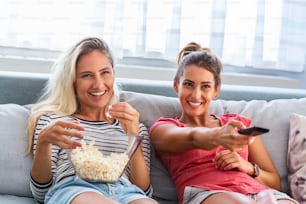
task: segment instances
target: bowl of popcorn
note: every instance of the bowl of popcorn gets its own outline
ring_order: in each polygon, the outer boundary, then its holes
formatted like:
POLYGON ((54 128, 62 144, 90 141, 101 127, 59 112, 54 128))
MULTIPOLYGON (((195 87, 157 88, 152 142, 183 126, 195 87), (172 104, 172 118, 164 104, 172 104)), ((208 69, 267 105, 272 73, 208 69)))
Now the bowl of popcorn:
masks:
POLYGON ((111 182, 118 181, 124 173, 128 165, 130 160, 141 142, 143 137, 139 136, 114 133, 105 134, 97 133, 89 131, 85 131, 84 138, 81 142, 82 146, 75 149, 71 150, 69 154, 71 162, 75 170, 77 176, 82 179, 92 182, 111 182))

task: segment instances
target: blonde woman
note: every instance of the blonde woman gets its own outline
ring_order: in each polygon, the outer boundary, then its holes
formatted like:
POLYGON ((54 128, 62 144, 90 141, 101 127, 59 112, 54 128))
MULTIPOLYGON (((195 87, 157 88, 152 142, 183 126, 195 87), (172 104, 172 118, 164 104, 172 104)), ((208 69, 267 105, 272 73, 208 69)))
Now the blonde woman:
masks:
POLYGON ((31 173, 31 189, 34 197, 39 203, 54 204, 104 203, 113 204, 117 203, 142 204, 156 204, 154 200, 149 197, 152 193, 149 174, 150 162, 150 152, 148 134, 147 130, 143 124, 139 123, 139 114, 135 109, 125 102, 118 102, 118 89, 115 82, 115 74, 113 58, 107 44, 100 38, 86 38, 76 44, 64 54, 54 66, 54 72, 47 85, 41 100, 33 107, 29 122, 29 153, 33 151, 34 155, 31 173), (113 142, 113 137, 105 138, 104 133, 115 133, 139 135, 144 137, 143 141, 130 161, 129 167, 119 181, 110 183, 90 182, 81 179, 75 175, 75 171, 68 157, 67 151, 81 146, 81 140, 85 139, 83 133, 86 128, 99 133, 99 137, 92 138, 98 143, 107 140, 109 145, 127 145, 113 142))

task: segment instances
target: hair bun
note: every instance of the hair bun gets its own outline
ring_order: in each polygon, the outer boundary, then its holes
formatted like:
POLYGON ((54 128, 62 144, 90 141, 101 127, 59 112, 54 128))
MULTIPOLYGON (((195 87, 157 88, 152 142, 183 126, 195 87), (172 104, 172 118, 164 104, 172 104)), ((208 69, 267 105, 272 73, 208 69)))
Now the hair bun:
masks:
POLYGON ((211 52, 211 49, 209 48, 203 47, 199 44, 195 42, 189 42, 186 46, 182 48, 178 54, 177 59, 177 64, 179 64, 179 63, 183 57, 187 55, 191 52, 196 51, 204 51, 211 52))

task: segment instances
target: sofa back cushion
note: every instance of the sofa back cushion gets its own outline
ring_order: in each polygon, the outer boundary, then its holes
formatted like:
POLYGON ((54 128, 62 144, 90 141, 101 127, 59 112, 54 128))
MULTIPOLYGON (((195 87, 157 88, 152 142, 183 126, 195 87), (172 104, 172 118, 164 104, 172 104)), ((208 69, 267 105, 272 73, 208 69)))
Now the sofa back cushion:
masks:
POLYGON ((29 109, 23 106, 15 104, 6 104, 4 105, 0 105, 0 142, 1 140, 0 149, 0 162, 1 166, 0 171, 0 194, 8 194, 20 196, 31 197, 32 195, 30 191, 29 185, 30 179, 30 170, 31 166, 32 156, 25 156, 25 152, 27 145, 27 135, 26 133, 27 121, 29 114, 29 109))

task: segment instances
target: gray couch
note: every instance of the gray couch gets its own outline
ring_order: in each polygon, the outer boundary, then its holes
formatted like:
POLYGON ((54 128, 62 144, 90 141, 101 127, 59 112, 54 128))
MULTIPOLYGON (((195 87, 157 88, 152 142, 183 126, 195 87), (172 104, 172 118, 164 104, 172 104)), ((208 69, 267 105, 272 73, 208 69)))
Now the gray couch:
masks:
MULTIPOLYGON (((24 157, 24 152, 27 140, 26 135, 26 125, 29 112, 29 108, 28 104, 34 103, 39 95, 48 77, 46 74, 35 74, 11 72, 0 72, 0 137, 1 141, 0 156, 1 167, 0 168, 0 203, 11 204, 29 204, 35 203, 31 195, 29 187, 29 175, 32 157, 24 157)), ((290 190, 288 182, 287 154, 290 125, 290 113, 306 114, 306 90, 281 89, 264 87, 247 87, 223 85, 221 89, 221 93, 218 99, 212 103, 211 112, 217 114, 221 114, 231 112, 239 113, 252 118, 254 125, 262 126, 270 128, 270 132, 262 137, 281 175, 283 190, 290 194, 290 190)), ((180 109, 176 95, 172 89, 172 83, 141 80, 136 80, 118 79, 117 81, 121 86, 122 90, 121 99, 128 102, 136 108, 140 113, 141 121, 149 128, 155 120, 161 116, 174 117, 180 115, 180 109)), ((151 166, 151 176, 154 189, 154 198, 162 204, 172 204, 177 203, 176 192, 168 173, 160 162, 154 158, 152 153, 151 166)))

